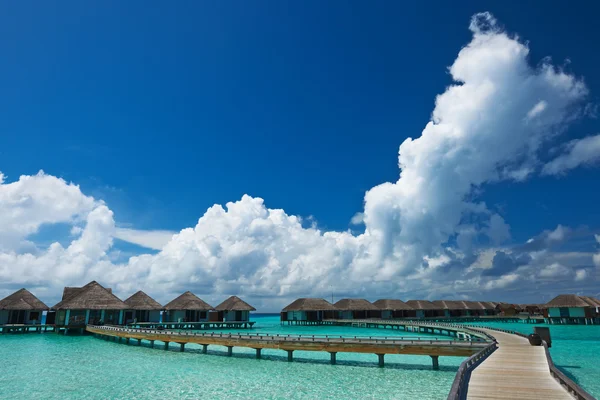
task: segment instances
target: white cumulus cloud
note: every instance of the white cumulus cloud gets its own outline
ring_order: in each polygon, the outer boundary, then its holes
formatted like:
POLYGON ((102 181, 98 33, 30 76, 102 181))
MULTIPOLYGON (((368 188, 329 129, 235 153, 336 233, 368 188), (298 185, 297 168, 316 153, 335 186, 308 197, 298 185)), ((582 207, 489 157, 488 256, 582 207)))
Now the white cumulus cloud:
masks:
POLYGON ((0 279, 6 284, 33 284, 55 290, 60 286, 96 279, 114 287, 117 293, 130 294, 141 287, 163 300, 184 289, 203 294, 247 294, 258 299, 273 296, 290 297, 327 294, 332 292, 369 296, 431 289, 437 282, 449 286, 455 292, 461 288, 494 290, 515 284, 519 278, 518 272, 458 280, 456 274, 475 273, 486 268, 473 268, 469 272, 453 269, 455 262, 467 256, 446 247, 453 237, 462 247, 468 248, 472 239, 482 235, 496 245, 510 238, 510 226, 477 198, 483 185, 503 180, 524 180, 536 170, 539 149, 547 142, 558 140, 588 92, 583 82, 546 62, 537 67, 529 65, 527 45, 499 29, 494 18, 488 12, 475 15, 471 22, 472 40, 462 49, 449 69, 453 84, 437 97, 431 118, 420 135, 407 139, 399 146, 398 161, 400 171, 398 180, 377 185, 365 194, 363 211, 350 222, 366 224, 364 233, 357 235, 347 232, 321 231, 316 223, 306 229, 299 218, 279 209, 269 209, 262 199, 245 195, 240 200, 209 208, 196 225, 177 232, 146 232, 115 227, 113 213, 103 203, 81 193, 77 186, 48 175, 24 176, 12 183, 6 183, 0 174, 0 238, 9 238, 0 249, 0 279), (65 223, 78 227, 71 232, 78 235, 67 247, 54 243, 47 248, 25 253, 16 249, 43 225, 65 223), (114 237, 160 251, 156 254, 142 254, 122 263, 113 263, 108 256, 114 237))
POLYGON ((565 152, 546 164, 543 168, 543 174, 550 175, 559 175, 564 173, 569 170, 573 169, 582 165, 590 165, 594 163, 600 162, 600 135, 595 135, 571 141, 565 147, 565 152))

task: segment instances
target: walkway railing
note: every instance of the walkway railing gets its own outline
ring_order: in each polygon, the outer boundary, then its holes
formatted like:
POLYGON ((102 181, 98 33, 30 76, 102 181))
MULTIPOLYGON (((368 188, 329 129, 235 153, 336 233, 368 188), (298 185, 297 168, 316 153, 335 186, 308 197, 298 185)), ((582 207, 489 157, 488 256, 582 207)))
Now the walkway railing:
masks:
POLYGON ((548 349, 547 345, 545 341, 543 341, 545 352, 551 375, 562 385, 566 388, 569 393, 579 400, 596 400, 595 398, 569 378, 561 371, 555 366, 548 349))
POLYGON ((385 336, 352 336, 330 335, 283 335, 278 334, 272 335, 260 333, 245 333, 241 334, 231 333, 206 333, 183 331, 176 331, 138 328, 129 328, 105 325, 98 326, 94 325, 89 325, 90 328, 99 329, 110 331, 130 333, 140 333, 169 336, 192 337, 213 338, 269 340, 297 342, 337 342, 348 343, 393 344, 401 345, 408 344, 426 344, 461 345, 472 343, 480 344, 482 340, 447 340, 436 338, 431 339, 427 338, 411 336, 395 336, 391 337, 385 336))
MULTIPOLYGON (((596 398, 591 395, 556 367, 551 356, 546 342, 542 341, 544 348, 547 361, 551 375, 555 379, 573 396, 578 400, 596 400, 596 398)), ((524 338, 528 338, 528 336, 520 332, 492 327, 484 327, 487 329, 502 332, 519 336, 524 338)), ((465 325, 471 329, 473 326, 469 325, 465 325)), ((458 397, 454 397, 451 399, 458 399, 458 397)))
POLYGON ((448 396, 448 400, 462 400, 466 398, 466 390, 468 386, 469 378, 472 371, 482 362, 497 349, 497 344, 494 342, 488 345, 481 351, 468 358, 461 363, 457 372, 448 396))

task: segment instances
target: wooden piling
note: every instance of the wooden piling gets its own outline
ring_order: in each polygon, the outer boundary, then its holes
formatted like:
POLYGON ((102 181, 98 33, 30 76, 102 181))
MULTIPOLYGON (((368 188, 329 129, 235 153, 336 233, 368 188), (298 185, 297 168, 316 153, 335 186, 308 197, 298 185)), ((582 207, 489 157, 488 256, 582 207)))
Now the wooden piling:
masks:
POLYGON ((336 358, 337 352, 330 352, 330 361, 332 365, 335 365, 336 363, 336 358))
POLYGON ((384 367, 384 360, 385 354, 377 354, 378 358, 378 366, 380 367, 384 367))
POLYGON ((432 366, 433 370, 439 370, 439 356, 430 356, 432 360, 432 366))

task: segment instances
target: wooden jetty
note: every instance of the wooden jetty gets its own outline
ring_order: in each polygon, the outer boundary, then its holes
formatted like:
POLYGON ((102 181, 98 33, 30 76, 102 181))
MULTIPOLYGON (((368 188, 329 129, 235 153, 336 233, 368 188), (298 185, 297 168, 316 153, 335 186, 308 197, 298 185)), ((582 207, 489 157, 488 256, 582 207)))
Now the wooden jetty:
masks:
POLYGON ((485 399, 530 399, 559 400, 572 400, 573 398, 568 392, 550 373, 549 364, 543 346, 531 346, 526 338, 514 334, 481 328, 480 329, 496 337, 498 348, 473 370, 468 383, 467 398, 472 400, 485 399))
POLYGON ((392 320, 370 319, 355 320, 351 319, 329 319, 322 321, 324 325, 346 326, 362 328, 368 328, 391 329, 402 330, 406 332, 416 332, 420 333, 441 335, 455 337, 460 340, 494 340, 492 337, 476 329, 454 324, 440 323, 435 323, 423 321, 411 320, 392 320))
POLYGON ((119 340, 124 339, 128 343, 134 338, 140 345, 143 340, 149 341, 153 348, 156 341, 165 342, 165 349, 169 348, 169 343, 178 343, 180 351, 184 351, 185 345, 192 343, 202 345, 202 352, 206 353, 208 345, 217 345, 227 347, 227 355, 231 357, 233 347, 243 347, 256 349, 256 358, 260 358, 262 349, 275 349, 287 351, 289 361, 293 361, 293 352, 297 350, 308 351, 325 351, 330 353, 332 365, 336 363, 336 355, 339 352, 370 353, 378 355, 379 366, 384 367, 384 355, 389 354, 399 354, 426 355, 431 357, 433 368, 438 369, 438 356, 471 356, 486 347, 488 343, 480 341, 467 341, 428 339, 409 337, 348 337, 324 335, 285 335, 204 333, 145 329, 137 329, 114 326, 100 326, 88 325, 86 330, 95 335, 119 340))
POLYGON ((33 333, 50 332, 54 332, 57 328, 53 325, 44 325, 38 324, 34 325, 18 324, 8 324, 4 325, 0 325, 0 334, 25 333, 33 333))
POLYGON ((154 322, 132 323, 127 324, 128 327, 147 329, 154 329, 158 328, 169 329, 178 329, 201 330, 230 329, 247 329, 252 328, 256 321, 229 321, 225 322, 221 321, 213 322, 207 321, 205 322, 160 322, 162 323, 154 322))

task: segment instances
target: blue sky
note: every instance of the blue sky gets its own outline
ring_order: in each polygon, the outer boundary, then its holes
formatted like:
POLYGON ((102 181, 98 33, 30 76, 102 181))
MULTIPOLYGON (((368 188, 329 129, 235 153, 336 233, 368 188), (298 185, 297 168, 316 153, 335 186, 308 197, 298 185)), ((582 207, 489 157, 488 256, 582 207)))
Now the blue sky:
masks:
MULTIPOLYGON (((538 167, 554 158, 569 142, 600 133, 594 113, 600 91, 600 55, 594 50, 599 38, 592 3, 578 8, 559 1, 541 7, 536 3, 463 2, 447 7, 395 2, 305 2, 294 4, 278 2, 242 3, 178 2, 176 6, 153 2, 106 2, 16 3, 0 5, 0 50, 4 55, 0 68, 0 168, 7 182, 18 182, 20 175, 35 175, 39 170, 80 186, 82 193, 104 203, 114 214, 116 228, 175 231, 194 226, 210 206, 240 200, 244 194, 265 199, 266 207, 301 217, 304 228, 314 223, 322 232, 351 230, 358 236, 365 226, 350 224, 351 217, 363 210, 365 192, 382 183, 398 181, 398 147, 407 137, 418 138, 433 113, 435 98, 454 82, 448 68, 474 35, 468 30, 470 18, 477 12, 490 11, 509 35, 529 45, 528 63, 534 68, 546 57, 585 84, 588 93, 571 114, 559 140, 546 141, 537 158, 538 167)), ((557 249, 593 253, 597 247, 594 234, 600 232, 600 211, 598 207, 598 169, 585 164, 561 174, 534 174, 523 180, 504 179, 483 183, 467 196, 487 205, 488 215, 497 214, 510 226, 510 237, 502 239, 504 248, 512 249, 562 224, 572 233, 557 249)), ((66 247, 73 238, 66 235, 73 224, 82 227, 89 208, 53 222, 42 218, 26 237, 41 252, 54 240, 66 247)), ((103 256, 124 264, 132 254, 156 254, 158 249, 144 249, 117 238, 103 256)), ((225 279, 228 290, 255 296, 297 295, 278 288, 247 289, 249 285, 225 279)), ((375 297, 377 289, 359 287, 356 292, 344 287, 340 292, 375 297)), ((76 283, 89 278, 96 262, 71 277, 76 283)), ((427 288, 401 290, 402 295, 428 296, 427 288)), ((491 247, 488 238, 476 241, 477 252, 491 247)), ((156 291, 173 294, 183 286, 178 283, 156 291)), ((52 285, 42 280, 35 284, 50 292, 52 285)), ((558 290, 550 284, 544 294, 558 290)), ((206 295, 220 292, 211 286, 206 295)), ((581 268, 594 267, 590 259, 581 268)))

